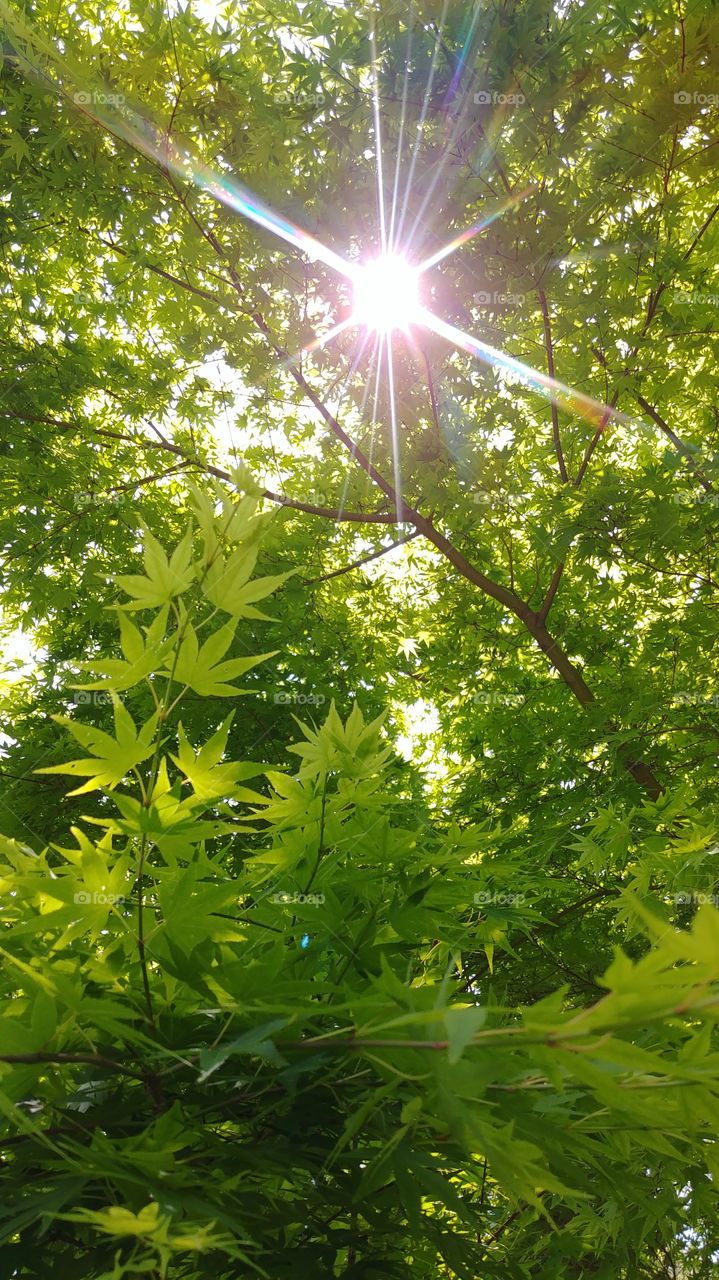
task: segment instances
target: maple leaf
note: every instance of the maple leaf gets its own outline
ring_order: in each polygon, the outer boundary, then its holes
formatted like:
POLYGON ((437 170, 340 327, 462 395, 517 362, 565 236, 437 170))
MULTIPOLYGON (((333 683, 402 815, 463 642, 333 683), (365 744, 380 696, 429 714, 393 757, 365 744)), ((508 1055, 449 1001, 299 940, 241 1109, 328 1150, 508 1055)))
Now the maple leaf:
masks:
POLYGON ((221 661, 233 641, 235 633, 235 624, 230 622, 213 634, 200 648, 195 630, 188 621, 174 667, 166 666, 163 673, 171 676, 173 680, 189 687, 204 696, 236 696, 245 691, 226 682, 244 673, 259 663, 275 655, 278 651, 242 658, 221 661))
POLYGON ((118 697, 112 693, 115 725, 115 737, 96 727, 80 723, 67 716, 52 716, 56 722, 65 726, 80 743, 92 752, 92 756, 70 761, 63 764, 41 768, 34 772, 46 774, 64 774, 87 777, 89 781, 67 794, 78 795, 104 787, 111 789, 118 785, 132 768, 153 754, 154 738, 159 718, 155 712, 138 732, 131 716, 118 697))

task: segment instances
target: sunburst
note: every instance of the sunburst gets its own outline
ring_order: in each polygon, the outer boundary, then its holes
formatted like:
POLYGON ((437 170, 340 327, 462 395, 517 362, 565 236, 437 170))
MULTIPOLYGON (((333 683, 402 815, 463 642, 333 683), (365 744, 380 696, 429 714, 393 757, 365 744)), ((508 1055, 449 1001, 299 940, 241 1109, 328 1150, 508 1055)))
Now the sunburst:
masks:
MULTIPOLYGON (((374 338, 369 378, 376 361, 373 420, 375 424, 382 367, 385 363, 398 521, 402 504, 392 346, 399 335, 412 339, 412 330, 424 329, 502 371, 505 376, 539 392, 567 411, 581 415, 594 424, 606 424, 610 418, 632 421, 612 407, 585 395, 458 328, 430 310, 422 301, 420 286, 423 276, 525 197, 532 187, 514 194, 496 209, 418 263, 413 261, 412 242, 422 212, 443 170, 449 146, 424 198, 409 235, 403 234, 420 142, 434 76, 436 55, 432 63, 409 163, 401 210, 398 205, 410 57, 406 64, 401 119, 389 216, 386 208, 375 37, 371 31, 372 90, 377 192, 378 237, 382 251, 359 262, 337 252, 274 210, 256 194, 234 178, 204 164, 187 149, 180 149, 144 115, 127 106, 99 106, 97 95, 78 91, 69 74, 64 74, 58 58, 60 88, 76 103, 77 109, 176 176, 197 186, 248 220, 327 266, 351 285, 353 296, 352 312, 314 340, 301 354, 306 355, 326 345, 348 329, 357 328, 360 354, 374 338)), ((48 81, 48 73, 24 55, 17 56, 26 73, 48 81)), ((358 356, 352 361, 348 377, 356 371, 358 356)), ((26 40, 31 29, 22 23, 26 40)))

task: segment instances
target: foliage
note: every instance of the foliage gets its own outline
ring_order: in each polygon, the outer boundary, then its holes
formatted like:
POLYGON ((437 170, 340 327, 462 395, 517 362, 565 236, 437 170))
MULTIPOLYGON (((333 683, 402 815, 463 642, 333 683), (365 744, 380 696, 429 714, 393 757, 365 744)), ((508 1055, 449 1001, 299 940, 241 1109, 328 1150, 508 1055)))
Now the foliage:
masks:
POLYGON ((525 3, 466 6, 226 3, 210 20, 202 7, 86 1, 59 10, 39 0, 20 11, 3 4, 0 459, 3 619, 33 638, 36 665, 2 685, 0 1277, 306 1276, 709 1280, 716 1270, 717 943, 716 678, 717 297, 712 58, 717 36, 714 5, 525 3), (357 256, 378 243, 371 25, 388 198, 399 153, 402 238, 419 260, 478 221, 488 225, 425 276, 426 301, 444 318, 615 409, 597 420, 421 333, 393 344, 397 431, 392 432, 388 382, 351 330, 309 357, 291 355, 347 312, 345 282, 246 221, 167 164, 174 146, 228 182, 237 178, 339 252, 357 256), (153 155, 122 131, 126 120, 144 121, 153 155))
MULTIPOLYGON (((59 718, 91 756, 39 770, 87 778, 75 794, 100 790, 105 802, 73 832, 74 847, 53 846, 42 854, 4 837, 2 1110, 14 1133, 6 1160, 3 1226, 10 1274, 182 1275, 318 1274, 436 1275, 475 1275, 473 1257, 492 1257, 482 1244, 503 1232, 495 1217, 503 1201, 551 1227, 559 1205, 572 1210, 585 1247, 616 1263, 615 1248, 638 1250, 695 1181, 686 1164, 697 1156, 714 1176, 719 1167, 710 1125, 719 1099, 719 1060, 710 1035, 719 1004, 719 914, 702 905, 689 932, 673 928, 629 893, 622 904, 653 939, 633 962, 619 951, 600 982, 603 998, 579 1005, 563 989, 516 1011, 491 976, 495 948, 517 955, 510 938, 549 928, 542 877, 502 855, 503 832, 482 826, 431 833, 403 827, 387 793, 379 721, 366 723, 357 706, 343 724, 333 704, 319 727, 302 723, 295 776, 227 759, 228 717, 199 748, 190 743, 180 720, 187 693, 224 698, 226 682, 268 655, 224 660, 241 618, 234 568, 259 537, 256 495, 232 502, 217 489, 221 503, 193 490, 201 546, 192 523, 170 557, 147 532, 143 574, 119 576, 129 600, 117 609, 124 660, 90 660, 113 704, 114 733, 68 717, 59 718), (616 1162, 620 1161, 625 1195, 647 1195, 648 1217, 627 1227, 616 1199, 616 1162), (246 831, 260 825, 260 849, 246 852, 246 831), (468 959, 482 943, 488 965, 481 974, 468 959), (265 773, 266 794, 244 784, 265 773), (529 893, 492 889, 508 880, 529 893), (656 1125, 655 1089, 662 1099, 661 1126, 656 1125), (155 708, 143 721, 148 691, 155 708)), ((560 1266, 565 1248, 560 1235, 541 1244, 542 1265, 560 1266)), ((494 1275, 522 1274, 522 1258, 494 1261, 494 1275)), ((252 599, 269 595, 277 579, 252 579, 252 599)))

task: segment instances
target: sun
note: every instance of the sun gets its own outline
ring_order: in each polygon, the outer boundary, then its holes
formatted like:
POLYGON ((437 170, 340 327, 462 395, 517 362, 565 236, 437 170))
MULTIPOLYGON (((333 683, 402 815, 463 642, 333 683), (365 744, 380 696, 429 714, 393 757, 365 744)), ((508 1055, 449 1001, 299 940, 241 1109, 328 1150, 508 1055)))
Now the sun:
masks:
POLYGON ((419 322, 421 311, 418 289, 419 273, 409 265, 401 255, 385 254, 369 262, 358 270, 354 282, 354 302, 353 321, 381 334, 388 334, 395 330, 407 331, 410 324, 419 322))

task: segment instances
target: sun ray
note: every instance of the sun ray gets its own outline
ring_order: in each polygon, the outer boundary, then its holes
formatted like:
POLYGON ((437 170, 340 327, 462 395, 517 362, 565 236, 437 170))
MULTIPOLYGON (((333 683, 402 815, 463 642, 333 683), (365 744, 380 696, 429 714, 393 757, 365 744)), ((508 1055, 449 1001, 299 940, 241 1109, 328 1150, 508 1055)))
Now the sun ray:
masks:
POLYGON ((370 38, 372 61, 373 92, 372 93, 374 122, 375 148, 377 172, 377 198, 382 254, 385 255, 387 251, 387 240, 384 183, 379 94, 377 55, 374 24, 370 32, 370 38))
POLYGON ((476 235, 482 232, 495 220, 517 204, 529 194, 536 189, 536 184, 531 184, 522 191, 512 196, 501 205, 494 212, 460 234, 428 258, 422 261, 417 268, 418 273, 423 273, 443 260, 476 235))
POLYGON ((408 26, 407 54, 405 63, 400 120, 400 125, 397 146, 391 210, 389 238, 389 251, 392 252, 395 244, 394 234, 399 188, 399 183, 401 168, 401 156, 403 144, 409 81, 409 74, 411 63, 412 45, 414 26, 414 0, 410 7, 410 18, 408 26))
POLYGON ((427 309, 423 309, 421 318, 424 325, 433 332, 471 355, 479 356, 484 362, 510 374, 521 383, 529 386, 546 396, 560 407, 571 413, 580 415, 595 426, 607 422, 611 417, 631 425, 633 420, 613 407, 596 400, 474 337, 446 322, 427 309))
MULTIPOLYGON (((420 325, 457 347, 543 395, 570 413, 579 414, 600 428, 612 418, 636 428, 636 420, 531 367, 441 319, 419 303, 415 288, 418 275, 439 263, 524 196, 531 187, 511 198, 500 210, 464 232, 428 258, 416 269, 406 260, 407 244, 401 240, 437 66, 437 59, 449 1, 444 0, 409 165, 397 230, 395 234, 401 156, 398 150, 391 218, 392 243, 403 244, 403 251, 388 253, 379 91, 379 69, 374 25, 370 33, 372 56, 374 124, 377 171, 378 215, 382 251, 381 266, 388 270, 376 270, 377 262, 362 265, 343 257, 271 207, 229 173, 205 164, 192 151, 173 142, 168 134, 116 96, 116 105, 97 105, 97 94, 74 94, 77 110, 157 164, 164 173, 191 183, 247 219, 351 281, 360 302, 351 317, 340 322, 310 344, 305 353, 321 348, 351 325, 360 324, 362 332, 353 345, 345 385, 352 379, 372 334, 375 342, 373 361, 377 359, 372 424, 372 447, 380 399, 381 370, 386 351, 391 450, 398 523, 402 513, 401 466, 393 352, 394 331, 420 325), (403 295, 399 307, 395 295, 398 286, 403 295)), ((15 59, 25 72, 69 99, 81 75, 65 59, 61 59, 19 19, 23 39, 36 50, 42 47, 53 77, 22 53, 15 59)), ((437 173, 411 228, 413 235, 438 179, 437 173)), ((369 387, 369 372, 362 403, 363 414, 369 387)), ((473 20, 465 48, 477 22, 473 20)), ((446 161, 446 151, 440 163, 440 171, 446 161)))
POLYGON ((307 356, 322 348, 354 324, 355 320, 351 316, 339 322, 326 332, 316 337, 309 343, 294 354, 288 355, 280 367, 286 368, 298 362, 302 357, 307 356))
POLYGON ((430 97, 435 75, 440 41, 440 33, 444 26, 448 4, 448 0, 443 0, 443 5, 439 30, 436 37, 430 67, 430 71, 424 95, 419 119, 417 123, 415 139, 413 145, 408 175, 404 193, 403 202, 397 236, 397 242, 401 241, 408 205, 409 196, 412 186, 420 143, 428 110, 430 97))
MULTIPOLYGON (((375 333, 373 350, 368 369, 359 409, 359 419, 361 423, 363 417, 369 390, 369 380, 371 376, 371 372, 381 339, 379 335, 375 333)), ((349 470, 345 475, 339 505, 340 512, 344 509, 350 479, 349 470)), ((353 364, 350 374, 355 371, 364 352, 371 334, 366 334, 356 359, 353 364)), ((345 384, 349 383, 349 374, 345 384)))
MULTIPOLYGON (((318 260, 347 278, 353 278, 353 264, 287 218, 273 209, 254 192, 229 174, 222 173, 204 163, 186 147, 180 148, 169 138, 168 134, 126 103, 121 95, 103 95, 104 99, 116 96, 118 102, 98 104, 97 95, 85 91, 73 92, 78 85, 79 73, 73 72, 67 59, 62 59, 48 49, 54 76, 18 48, 13 55, 29 77, 72 99, 76 110, 153 161, 163 170, 193 184, 244 217, 307 254, 311 260, 318 260)), ((44 43, 30 25, 14 14, 13 24, 29 47, 44 43)))
POLYGON ((377 415, 379 396, 379 386, 381 377, 383 357, 383 345, 379 336, 377 333, 375 350, 377 357, 377 369, 375 379, 373 402, 372 418, 370 424, 370 437, 369 460, 371 465, 373 462, 375 435, 375 428, 378 420, 377 415))
POLYGON ((402 503, 401 465, 395 396, 392 342, 391 334, 387 333, 386 338, 387 361, 388 367, 388 392, 390 415, 390 422, 391 444, 393 471, 393 485, 396 498, 396 514, 397 524, 401 523, 402 503))
MULTIPOLYGON (((435 167, 433 176, 424 194, 407 237, 407 242, 412 243, 424 213, 436 189, 438 183, 444 172, 454 146, 465 123, 467 113, 472 101, 467 93, 451 127, 447 130, 441 156, 435 167)), ((477 5, 468 38, 472 36, 480 10, 477 5)), ((463 68, 462 63, 464 56, 464 49, 459 61, 458 69, 453 77, 452 86, 463 68)), ((445 97, 445 104, 450 99, 450 90, 445 97)), ((445 197, 449 194, 449 190, 444 190, 445 197)))
POLYGON ((297 225, 275 211, 248 188, 229 175, 223 175, 212 169, 187 150, 180 150, 145 119, 128 109, 126 113, 130 119, 112 117, 113 132, 120 131, 123 137, 138 149, 159 162, 178 176, 189 181, 238 213, 307 254, 311 260, 318 260, 347 278, 352 278, 353 272, 352 264, 297 225))
POLYGON ((451 101, 457 90, 462 73, 467 63, 470 47, 480 15, 483 11, 483 6, 476 0, 466 36, 464 40, 461 52, 457 59, 457 63, 445 99, 446 103, 451 101))

